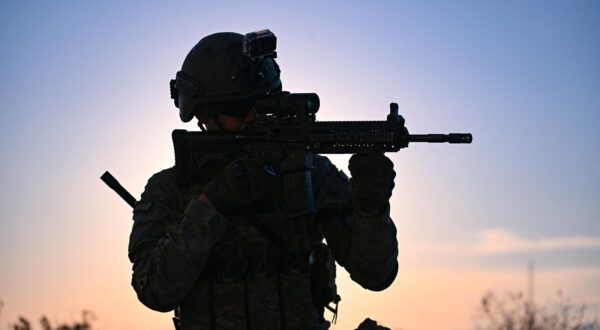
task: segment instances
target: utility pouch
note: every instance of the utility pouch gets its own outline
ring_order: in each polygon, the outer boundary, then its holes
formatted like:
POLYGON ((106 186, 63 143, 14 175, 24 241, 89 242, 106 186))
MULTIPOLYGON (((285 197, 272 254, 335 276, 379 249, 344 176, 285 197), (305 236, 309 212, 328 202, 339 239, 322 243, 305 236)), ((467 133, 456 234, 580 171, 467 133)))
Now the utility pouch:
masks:
POLYGON ((180 329, 185 330, 189 329, 200 330, 214 330, 213 323, 211 303, 211 287, 210 280, 206 279, 196 281, 191 293, 187 295, 180 305, 179 309, 179 316, 176 311, 176 316, 180 323, 180 329))
POLYGON ((215 328, 225 330, 246 330, 245 299, 245 293, 244 282, 232 282, 228 283, 213 283, 213 305, 215 321, 215 328))
POLYGON ((220 256, 215 260, 220 260, 224 262, 215 262, 213 259, 213 272, 212 276, 213 282, 213 308, 215 320, 215 328, 224 330, 235 329, 245 330, 247 325, 246 318, 246 306, 245 285, 244 280, 247 267, 247 263, 240 249, 231 249, 231 247, 223 247, 225 248, 215 250, 215 255, 220 256))
POLYGON ((246 294, 248 302, 250 325, 251 329, 282 329, 278 282, 277 277, 252 278, 246 279, 246 294))
POLYGON ((311 329, 313 321, 312 310, 312 303, 309 274, 307 273, 300 273, 296 274, 293 273, 289 274, 280 274, 281 301, 283 320, 284 320, 283 329, 288 330, 300 330, 311 329))

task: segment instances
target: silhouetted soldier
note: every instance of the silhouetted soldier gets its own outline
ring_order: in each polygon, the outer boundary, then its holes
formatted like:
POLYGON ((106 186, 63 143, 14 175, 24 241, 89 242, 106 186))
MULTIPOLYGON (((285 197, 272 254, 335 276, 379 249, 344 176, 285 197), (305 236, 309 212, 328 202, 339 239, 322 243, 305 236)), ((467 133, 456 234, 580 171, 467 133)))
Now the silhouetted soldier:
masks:
MULTIPOLYGON (((284 184, 278 163, 264 165, 255 155, 223 150, 222 158, 208 159, 198 164, 199 169, 183 183, 175 168, 165 169, 150 178, 140 200, 134 208, 134 222, 129 245, 129 256, 133 264, 133 286, 141 303, 154 310, 164 312, 179 308, 180 329, 328 329, 330 323, 324 319, 324 309, 339 300, 336 290, 334 260, 348 271, 354 281, 369 290, 380 291, 391 285, 398 271, 396 229, 389 215, 389 199, 392 193, 395 175, 392 162, 382 154, 355 154, 349 161, 350 180, 325 157, 313 155, 312 185, 316 214, 307 217, 287 218, 283 209, 285 202, 284 184)), ((171 91, 182 121, 187 122, 196 117, 201 128, 213 131, 235 131, 256 120, 256 114, 251 107, 253 99, 281 93, 280 71, 273 55, 254 58, 243 50, 244 36, 236 33, 216 33, 203 38, 189 53, 171 85, 171 91)))

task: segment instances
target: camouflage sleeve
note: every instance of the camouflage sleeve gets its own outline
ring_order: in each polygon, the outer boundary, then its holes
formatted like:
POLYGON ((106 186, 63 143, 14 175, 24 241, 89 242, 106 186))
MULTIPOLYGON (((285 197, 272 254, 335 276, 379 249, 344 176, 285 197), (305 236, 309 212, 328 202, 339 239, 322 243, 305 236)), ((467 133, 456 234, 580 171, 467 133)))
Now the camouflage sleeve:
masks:
POLYGON ((315 162, 315 170, 313 176, 313 184, 321 231, 330 247, 337 262, 348 271, 352 279, 365 288, 375 291, 380 291, 390 286, 396 277, 398 270, 398 244, 396 236, 396 228, 389 214, 389 205, 383 213, 377 214, 360 214, 353 210, 350 199, 350 187, 348 178, 343 172, 338 170, 326 157, 318 156, 315 162))
POLYGON ((129 243, 129 257, 133 265, 132 285, 142 303, 151 309, 164 312, 174 309, 181 300, 185 297, 204 268, 210 249, 221 236, 225 228, 227 220, 205 206, 198 200, 193 200, 186 205, 175 183, 173 170, 169 169, 158 173, 150 178, 141 199, 136 205, 133 212, 134 222, 129 243))

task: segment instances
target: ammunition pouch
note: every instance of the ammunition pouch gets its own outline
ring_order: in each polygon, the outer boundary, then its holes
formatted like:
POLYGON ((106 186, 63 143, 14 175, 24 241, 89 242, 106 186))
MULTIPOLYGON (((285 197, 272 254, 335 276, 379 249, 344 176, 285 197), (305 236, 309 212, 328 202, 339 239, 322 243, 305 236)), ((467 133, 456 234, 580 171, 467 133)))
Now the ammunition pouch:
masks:
POLYGON ((310 253, 288 253, 262 247, 237 247, 233 249, 221 249, 214 257, 214 261, 223 260, 218 264, 209 261, 211 267, 200 277, 192 291, 180 304, 181 329, 248 329, 248 325, 253 329, 328 329, 331 324, 322 317, 323 310, 331 303, 339 301, 335 284, 335 268, 330 249, 324 244, 320 244, 310 253))

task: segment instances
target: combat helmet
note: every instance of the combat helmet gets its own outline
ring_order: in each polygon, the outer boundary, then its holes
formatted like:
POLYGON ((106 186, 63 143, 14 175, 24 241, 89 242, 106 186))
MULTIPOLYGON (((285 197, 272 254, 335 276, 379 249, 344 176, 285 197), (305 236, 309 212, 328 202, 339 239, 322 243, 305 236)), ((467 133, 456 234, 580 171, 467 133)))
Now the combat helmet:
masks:
POLYGON ((184 61, 181 69, 176 75, 176 79, 170 81, 171 97, 179 111, 180 117, 183 122, 189 122, 197 112, 201 112, 211 117, 223 114, 244 116, 238 111, 246 109, 253 99, 277 91, 281 91, 280 70, 274 59, 276 55, 275 51, 276 37, 268 30, 262 30, 244 35, 230 32, 224 32, 212 34, 201 39, 190 51, 184 61))

